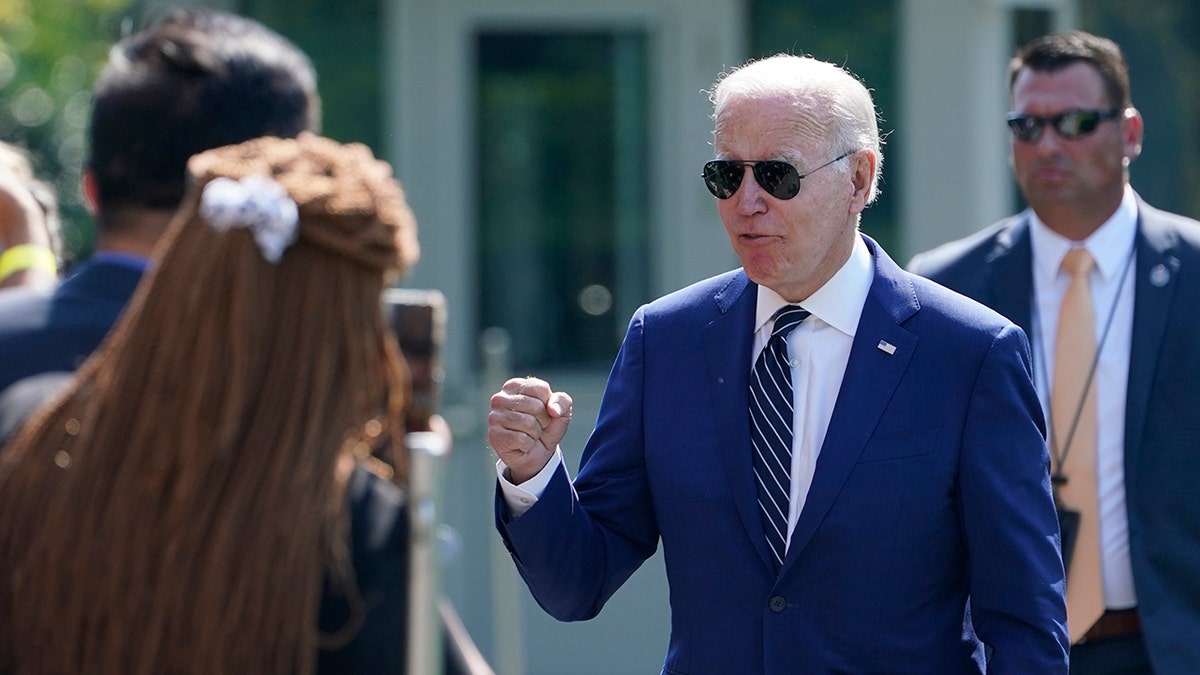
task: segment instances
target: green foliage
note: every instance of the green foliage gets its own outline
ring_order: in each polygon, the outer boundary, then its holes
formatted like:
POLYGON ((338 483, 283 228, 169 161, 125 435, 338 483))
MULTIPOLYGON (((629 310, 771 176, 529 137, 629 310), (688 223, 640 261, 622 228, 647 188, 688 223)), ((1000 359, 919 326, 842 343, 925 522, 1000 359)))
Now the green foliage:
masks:
POLYGON ((0 0, 0 139, 29 148, 35 158, 37 174, 55 184, 63 214, 65 242, 68 254, 82 255, 91 247, 91 225, 79 193, 79 173, 86 153, 85 134, 91 102, 90 86, 103 65, 108 49, 118 36, 125 11, 134 0, 0 0))

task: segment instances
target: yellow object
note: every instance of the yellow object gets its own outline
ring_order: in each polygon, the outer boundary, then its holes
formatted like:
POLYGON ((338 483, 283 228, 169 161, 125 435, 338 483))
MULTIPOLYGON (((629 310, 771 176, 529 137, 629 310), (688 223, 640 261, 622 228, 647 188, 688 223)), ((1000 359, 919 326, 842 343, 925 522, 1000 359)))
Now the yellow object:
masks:
POLYGON ((0 281, 16 272, 31 269, 39 269, 52 274, 57 274, 57 262, 53 253, 49 248, 32 244, 20 244, 7 249, 0 253, 0 281))
POLYGON ((1097 417, 1095 385, 1090 376, 1096 365, 1097 346, 1095 330, 1095 315, 1089 284, 1089 275, 1095 263, 1086 248, 1078 247, 1067 252, 1060 266, 1071 278, 1061 305, 1055 348, 1054 379, 1052 386, 1050 420, 1053 446, 1061 464, 1057 471, 1065 475, 1067 480, 1058 489, 1063 506, 1079 512, 1079 524, 1067 570, 1066 597, 1071 643, 1077 644, 1105 612, 1100 534, 1100 511, 1097 490, 1097 417))

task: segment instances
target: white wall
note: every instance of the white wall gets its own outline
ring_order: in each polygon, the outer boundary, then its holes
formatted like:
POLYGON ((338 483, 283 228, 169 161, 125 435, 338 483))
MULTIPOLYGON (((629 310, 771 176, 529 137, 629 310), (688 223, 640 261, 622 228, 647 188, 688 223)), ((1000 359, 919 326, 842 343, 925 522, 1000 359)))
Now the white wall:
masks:
POLYGON ((912 254, 980 229, 1012 212, 1016 191, 1010 174, 1008 133, 1003 120, 1010 103, 1005 69, 1012 54, 1012 11, 1016 8, 1054 10, 1057 28, 1073 26, 1076 20, 1075 0, 902 0, 899 56, 903 128, 897 130, 907 148, 899 169, 904 172, 906 189, 900 199, 903 248, 912 254))
MULTIPOLYGON (((556 29, 575 30, 633 27, 645 29, 651 37, 651 149, 653 190, 651 208, 651 292, 659 294, 736 265, 708 194, 700 188, 699 169, 711 155, 709 105, 704 92, 723 69, 739 61, 744 50, 741 9, 737 0, 609 0, 593 3, 557 0, 508 0, 502 4, 483 0, 399 0, 392 6, 385 30, 390 35, 387 68, 386 156, 393 162, 421 226, 422 258, 408 285, 442 289, 448 305, 447 379, 452 383, 465 383, 476 340, 474 283, 475 222, 473 110, 473 37, 480 28, 556 29)), ((514 261, 514 273, 520 273, 520 261, 514 261)))

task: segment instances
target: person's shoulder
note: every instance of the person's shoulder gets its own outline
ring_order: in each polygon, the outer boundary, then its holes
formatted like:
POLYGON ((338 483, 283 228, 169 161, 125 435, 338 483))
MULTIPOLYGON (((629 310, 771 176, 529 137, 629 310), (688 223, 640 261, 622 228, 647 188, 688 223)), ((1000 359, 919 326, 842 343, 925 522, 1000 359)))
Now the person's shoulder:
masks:
POLYGON ((1150 205, 1139 198, 1138 209, 1143 232, 1146 236, 1151 237, 1169 236, 1175 241, 1171 242, 1184 250, 1190 249, 1193 253, 1200 254, 1200 221, 1184 215, 1163 210, 1150 205))
POLYGON ((956 333, 986 332, 990 334, 1013 324, 999 313, 966 295, 937 281, 898 266, 878 245, 869 241, 876 253, 875 275, 870 296, 890 307, 895 316, 917 330, 927 330, 933 325, 935 333, 949 330, 956 333), (964 330, 954 330, 959 326, 964 330))
POLYGON ((320 605, 319 626, 323 633, 345 635, 348 639, 341 644, 323 646, 318 655, 317 673, 400 672, 404 659, 408 576, 408 521, 403 491, 396 485, 361 466, 357 464, 346 486, 346 498, 350 512, 350 560, 354 566, 351 592, 327 579, 320 605), (348 636, 347 627, 357 626, 348 636))
POLYGON ((900 273, 909 282, 914 301, 919 309, 905 322, 905 327, 911 331, 935 342, 941 350, 962 351, 988 350, 997 339, 1010 334, 1017 333, 1024 337, 1024 331, 1012 321, 987 305, 929 278, 902 269, 900 273))
POLYGON ((33 375, 17 381, 0 391, 0 445, 4 444, 36 410, 71 383, 72 373, 55 371, 33 375))
POLYGON ((913 273, 909 273, 919 303, 923 311, 931 311, 945 316, 960 323, 979 327, 991 331, 1013 323, 996 311, 984 304, 959 292, 921 275, 913 273))
POLYGON ((904 327, 917 336, 935 362, 962 364, 972 362, 981 364, 990 359, 997 358, 1015 363, 1029 359, 1030 341, 1023 328, 993 309, 971 298, 921 277, 914 276, 913 283, 921 308, 904 327))
POLYGON ((686 310, 698 309, 723 312, 754 285, 740 268, 704 279, 662 296, 649 303, 643 308, 647 314, 671 314, 686 310))
POLYGON ((112 328, 136 287, 137 279, 118 279, 92 290, 92 282, 79 279, 72 275, 52 288, 31 290, 21 289, 8 289, 0 293, 0 365, 0 386, 6 386, 23 377, 41 372, 57 370, 74 370, 97 348, 112 328))
POLYGON ((935 279, 942 277, 975 271, 999 251, 1011 248, 1016 242, 1020 226, 1027 221, 1024 214, 1017 214, 997 222, 981 230, 961 238, 947 242, 913 256, 905 267, 910 271, 924 277, 935 279))
POLYGON ((72 270, 60 283, 49 287, 0 289, 0 333, 39 325, 46 322, 52 307, 57 319, 70 323, 78 322, 79 318, 95 316, 98 320, 111 322, 132 296, 143 274, 140 270, 126 266, 101 262, 85 261, 72 270))
POLYGON ((80 264, 59 286, 55 293, 55 300, 60 303, 83 302, 113 306, 123 306, 132 296, 143 275, 143 271, 131 266, 99 260, 89 260, 80 264))
POLYGON ((0 334, 19 325, 24 325, 43 316, 47 307, 52 303, 56 287, 13 287, 0 289, 0 334))
POLYGON ((0 290, 0 390, 11 385, 23 377, 50 369, 43 359, 56 341, 53 312, 53 290, 14 287, 0 290))
POLYGON ((361 551, 379 551, 395 545, 396 541, 401 541, 407 536, 407 521, 404 515, 406 499, 404 491, 394 484, 382 478, 361 465, 356 465, 346 486, 346 494, 352 518, 352 534, 355 548, 361 551))

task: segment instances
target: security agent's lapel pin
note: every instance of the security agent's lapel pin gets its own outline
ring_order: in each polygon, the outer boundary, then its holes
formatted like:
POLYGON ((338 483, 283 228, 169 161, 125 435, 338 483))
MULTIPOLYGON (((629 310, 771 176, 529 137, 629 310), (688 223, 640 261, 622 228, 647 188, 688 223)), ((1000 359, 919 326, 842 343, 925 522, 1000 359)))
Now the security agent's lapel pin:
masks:
POLYGON ((884 340, 880 340, 877 346, 878 349, 889 355, 893 355, 896 350, 896 346, 884 340))
POLYGON ((1149 271, 1149 282, 1155 287, 1162 287, 1166 286, 1170 279, 1171 274, 1167 267, 1163 264, 1157 264, 1149 271))

